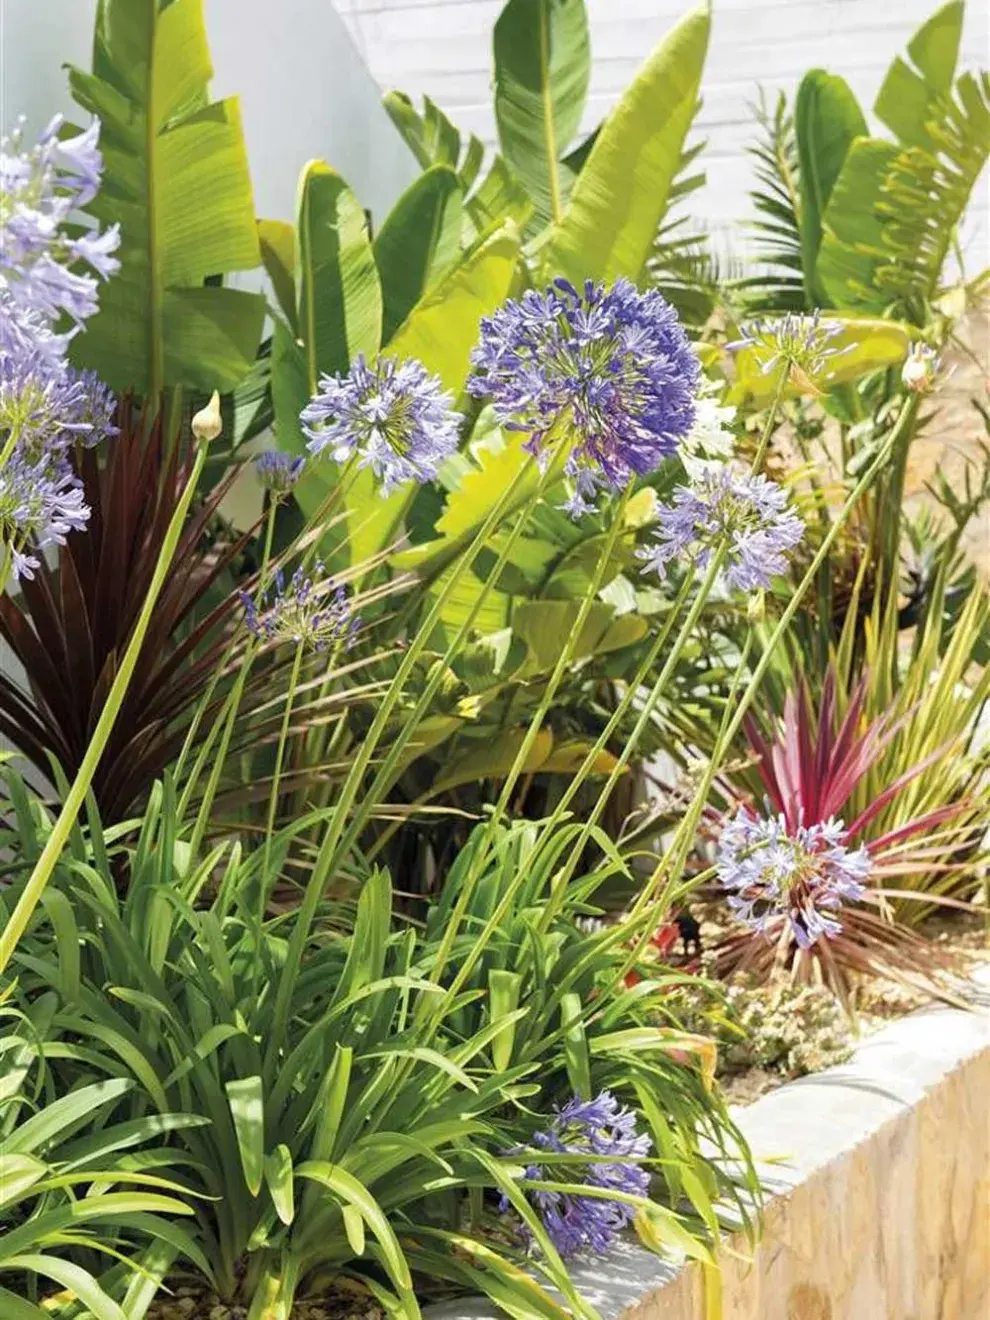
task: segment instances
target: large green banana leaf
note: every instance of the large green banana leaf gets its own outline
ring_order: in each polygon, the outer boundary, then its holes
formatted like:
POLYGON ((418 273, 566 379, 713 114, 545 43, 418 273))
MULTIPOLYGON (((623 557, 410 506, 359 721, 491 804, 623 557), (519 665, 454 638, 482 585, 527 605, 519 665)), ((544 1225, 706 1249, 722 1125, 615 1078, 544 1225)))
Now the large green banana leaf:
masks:
POLYGON ((72 68, 69 80, 77 103, 102 119, 101 145, 105 160, 104 187, 90 209, 100 220, 121 223, 120 270, 101 291, 101 310, 73 342, 72 355, 79 365, 94 368, 113 388, 155 396, 164 385, 229 390, 252 368, 266 308, 262 296, 204 283, 208 278, 258 266, 260 259, 247 161, 236 99, 209 103, 208 86, 212 71, 200 0, 100 0, 97 11, 92 74, 72 68))
POLYGON ((898 56, 891 64, 874 104, 876 115, 905 146, 931 147, 933 142, 930 130, 933 112, 937 115, 937 100, 950 94, 957 64, 964 14, 963 0, 951 0, 930 17, 914 35, 907 48, 915 68, 898 56))
POLYGON ((565 175, 572 179, 574 173, 561 163, 561 157, 580 125, 590 76, 591 53, 584 0, 509 0, 495 24, 493 43, 496 118, 502 152, 527 189, 534 204, 534 219, 541 225, 562 219, 567 187, 565 175))
POLYGON ((855 96, 843 78, 815 68, 805 75, 799 87, 795 104, 795 130, 800 166, 799 174, 801 201, 799 222, 803 273, 808 306, 820 306, 826 300, 816 278, 817 259, 822 237, 822 218, 843 164, 854 140, 868 132, 867 125, 855 96))
POLYGON ((685 140, 698 106, 701 78, 707 52, 711 22, 710 7, 706 3, 688 13, 658 45, 601 128, 573 188, 563 219, 554 227, 545 256, 544 273, 548 278, 560 273, 576 282, 589 278, 611 281, 620 276, 639 279, 653 248, 658 230, 669 204, 671 187, 683 158, 685 140))
POLYGON ((962 5, 954 2, 943 7, 915 34, 907 48, 916 68, 898 58, 891 67, 876 101, 876 113, 898 134, 899 143, 863 136, 853 141, 831 193, 822 223, 824 232, 817 265, 817 281, 832 304, 865 313, 890 313, 922 325, 928 318, 928 304, 936 296, 955 233, 990 154, 990 80, 986 73, 960 75, 953 85, 962 19, 962 5))

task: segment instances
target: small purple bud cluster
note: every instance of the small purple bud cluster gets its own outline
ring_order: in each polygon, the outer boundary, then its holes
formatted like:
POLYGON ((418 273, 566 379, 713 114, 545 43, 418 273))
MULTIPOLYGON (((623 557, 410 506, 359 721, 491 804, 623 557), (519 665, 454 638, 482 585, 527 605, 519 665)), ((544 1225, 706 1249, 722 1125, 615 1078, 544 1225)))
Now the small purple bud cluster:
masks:
MULTIPOLYGON (((533 1144, 551 1154, 575 1157, 562 1163, 542 1164, 535 1162, 525 1167, 525 1178, 530 1184, 545 1181, 584 1185, 606 1191, 615 1191, 646 1198, 651 1178, 643 1163, 652 1149, 649 1135, 638 1133, 636 1115, 605 1090, 590 1102, 575 1098, 556 1113, 548 1129, 534 1134, 533 1144)), ((539 1189, 527 1186, 526 1193, 542 1221, 552 1242, 563 1258, 585 1251, 606 1252, 636 1215, 636 1207, 628 1202, 598 1196, 539 1189)), ((499 1208, 504 1213, 510 1209, 510 1200, 503 1195, 499 1208)))
POLYGON ((847 837, 842 821, 829 820, 789 832, 783 816, 760 818, 743 808, 725 827, 719 843, 717 869, 720 882, 729 892, 728 905, 741 922, 774 941, 786 928, 800 948, 807 949, 823 937, 830 939, 841 932, 841 922, 827 914, 861 898, 872 867, 867 848, 849 849, 844 845, 847 837))
POLYGON ((787 565, 786 553, 796 546, 803 537, 803 522, 787 508, 786 491, 763 476, 735 475, 728 466, 703 470, 693 486, 681 486, 675 491, 672 505, 658 511, 659 526, 654 544, 637 552, 649 567, 664 577, 672 560, 692 556, 702 569, 707 566, 716 547, 724 541, 728 544, 721 576, 728 587, 746 591, 768 589, 774 576, 783 572, 787 565))
POLYGON ((602 486, 621 490, 631 478, 653 472, 691 430, 701 369, 675 311, 657 291, 640 292, 625 278, 608 288, 587 281, 582 295, 567 280, 559 279, 542 294, 531 290, 482 321, 480 341, 471 355, 475 371, 467 386, 474 395, 490 397, 497 420, 506 428, 529 433, 527 448, 548 464, 558 442, 566 446, 565 475, 573 482, 574 492, 566 507, 575 517, 592 509, 594 495, 602 486))
POLYGON ((254 461, 256 473, 261 483, 274 499, 282 499, 293 489, 305 469, 306 461, 303 456, 293 456, 282 451, 268 450, 257 456, 254 461))
POLYGON ((383 496, 409 481, 424 482, 434 479, 442 462, 457 450, 461 416, 452 409, 452 397, 443 389, 442 382, 414 358, 401 361, 382 356, 370 365, 359 355, 346 375, 322 375, 318 393, 300 415, 313 455, 329 454, 338 463, 356 458, 359 467, 370 467, 381 482, 383 496))
POLYGON ((74 444, 94 445, 113 433, 114 397, 93 373, 72 371, 64 360, 69 339, 97 309, 98 277, 107 278, 119 267, 113 254, 120 240, 116 225, 102 232, 91 228, 70 234, 64 226, 97 195, 103 162, 98 148, 99 122, 75 137, 60 141, 61 117, 55 117, 33 148, 22 150, 20 129, 0 145, 0 516, 0 543, 15 577, 30 577, 38 566, 37 551, 64 543, 70 531, 83 530, 90 515, 67 455, 74 444), (77 324, 70 334, 55 333, 54 323, 65 316, 77 324))
POLYGON ((288 642, 322 651, 335 644, 351 646, 362 621, 356 616, 343 586, 335 586, 325 577, 322 564, 317 561, 311 577, 300 566, 287 583, 281 569, 276 573, 272 587, 255 600, 243 591, 240 596, 245 612, 245 625, 259 641, 278 644, 288 642))

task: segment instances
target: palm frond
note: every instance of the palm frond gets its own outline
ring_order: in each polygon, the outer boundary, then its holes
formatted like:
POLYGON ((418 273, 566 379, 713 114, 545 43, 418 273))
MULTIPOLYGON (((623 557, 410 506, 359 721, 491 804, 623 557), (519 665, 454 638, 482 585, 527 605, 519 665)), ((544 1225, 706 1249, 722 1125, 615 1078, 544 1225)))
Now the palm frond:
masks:
POLYGON ((784 92, 780 92, 772 108, 761 89, 760 102, 752 108, 760 127, 761 137, 749 150, 755 161, 756 187, 749 193, 757 215, 747 226, 757 262, 763 269, 739 283, 747 308, 752 311, 803 311, 806 306, 804 287, 800 222, 799 154, 793 113, 784 92))

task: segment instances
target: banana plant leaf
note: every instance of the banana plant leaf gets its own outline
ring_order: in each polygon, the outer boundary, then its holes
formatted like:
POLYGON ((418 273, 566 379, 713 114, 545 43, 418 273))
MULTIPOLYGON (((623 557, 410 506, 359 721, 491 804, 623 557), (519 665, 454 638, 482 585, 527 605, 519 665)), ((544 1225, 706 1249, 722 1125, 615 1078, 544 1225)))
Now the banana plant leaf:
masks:
POLYGON ((153 397, 166 385, 228 391, 253 367, 266 308, 263 296, 205 281, 260 264, 248 165, 236 98, 210 103, 207 90, 212 73, 201 0, 176 0, 162 7, 157 0, 101 0, 97 10, 92 73, 70 69, 70 86, 77 103, 102 120, 101 145, 105 161, 104 187, 90 209, 103 222, 121 224, 120 271, 102 289, 100 311, 71 345, 76 364, 94 369, 111 387, 153 397))

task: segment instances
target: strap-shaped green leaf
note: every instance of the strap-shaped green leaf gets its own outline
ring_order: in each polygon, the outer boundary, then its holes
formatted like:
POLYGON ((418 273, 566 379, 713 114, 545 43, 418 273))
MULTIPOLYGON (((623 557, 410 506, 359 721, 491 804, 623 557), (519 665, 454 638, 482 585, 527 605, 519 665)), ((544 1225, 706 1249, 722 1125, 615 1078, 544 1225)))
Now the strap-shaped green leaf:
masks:
POLYGON ((638 279, 648 258, 669 202, 671 185, 679 167, 686 137, 696 112, 711 23, 708 4, 693 9, 662 40, 606 120, 575 183, 563 220, 554 229, 545 260, 546 276, 562 274, 577 282, 587 277, 609 281, 621 276, 638 279))
POLYGON ((239 290, 204 286, 205 279, 256 266, 260 263, 250 180, 237 100, 209 103, 207 85, 212 74, 201 0, 176 0, 161 8, 157 0, 101 0, 97 12, 92 74, 70 70, 72 93, 81 106, 102 119, 101 145, 105 161, 104 186, 89 210, 102 221, 121 224, 120 271, 102 287, 100 312, 88 322, 87 334, 74 338, 72 352, 77 364, 95 369, 112 387, 154 396, 164 385, 229 390, 248 372, 254 360, 264 316, 264 298, 239 290))
POLYGON ((816 264, 822 236, 822 219, 834 186, 853 141, 868 132, 867 125, 855 96, 843 78, 815 68, 805 75, 799 87, 795 104, 795 128, 800 164, 800 190, 801 196, 800 225, 803 273, 808 306, 819 306, 826 300, 816 280, 816 264))
POLYGON ((457 260, 460 241, 463 193, 456 173, 447 166, 433 166, 425 171, 402 195, 385 220, 372 245, 381 281, 384 307, 382 338, 386 344, 425 293, 457 260))
POLYGON ((560 158, 579 127, 589 83, 591 56, 585 0, 509 0, 495 25, 493 43, 495 79, 495 112, 502 152, 529 191, 539 224, 562 219, 565 199, 565 186, 560 158))
POLYGON ((959 51, 964 13, 963 0, 949 0, 919 28, 907 45, 914 69, 900 55, 894 59, 884 79, 874 105, 877 116, 906 146, 931 146, 930 120, 938 113, 937 100, 951 93, 959 51))
POLYGON ((363 208, 340 174, 323 161, 312 161, 305 167, 300 182, 297 219, 297 259, 298 333, 304 347, 310 392, 314 392, 320 372, 345 372, 358 355, 374 356, 380 347, 382 318, 381 289, 363 208))

